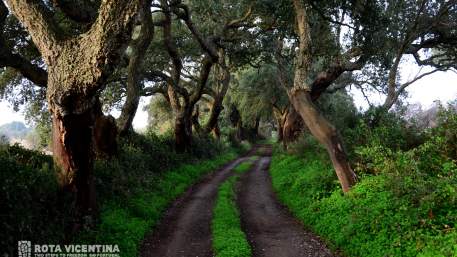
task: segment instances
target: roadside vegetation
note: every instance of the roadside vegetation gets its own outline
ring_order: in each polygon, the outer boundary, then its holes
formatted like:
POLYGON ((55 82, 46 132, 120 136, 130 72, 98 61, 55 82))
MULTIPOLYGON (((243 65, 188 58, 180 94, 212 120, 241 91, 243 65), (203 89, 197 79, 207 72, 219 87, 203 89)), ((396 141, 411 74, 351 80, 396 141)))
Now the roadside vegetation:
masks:
MULTIPOLYGON (((447 83, 457 71, 457 0, 378 0, 374 1, 260 0, 2 0, 0 4, 0 107, 8 102, 12 109, 21 111, 28 126, 16 122, 2 108, 0 116, 11 123, 0 128, 0 257, 16 256, 17 240, 29 240, 36 244, 61 244, 75 242, 91 244, 119 244, 122 256, 135 257, 144 234, 155 226, 169 204, 200 178, 245 151, 246 142, 275 144, 271 173, 278 196, 306 225, 348 256, 432 256, 457 257, 457 117, 457 98, 449 95, 454 85, 449 84, 432 88, 446 97, 428 107, 431 94, 419 104, 410 103, 409 89, 428 76, 440 75, 435 84, 447 83), (27 150, 13 143, 20 142, 40 151, 27 150)), ((231 180, 222 186, 216 223, 222 226, 225 218, 233 225, 236 242, 224 241, 222 232, 228 225, 216 229, 216 250, 240 248, 240 255, 249 253, 239 228, 231 180)), ((235 168, 234 173, 247 172, 255 160, 268 161, 271 149, 268 145, 252 153, 255 157, 235 168)), ((215 194, 204 205, 208 214, 215 194)))
POLYGON ((168 205, 201 177, 233 159, 246 150, 246 146, 239 148, 228 147, 209 139, 198 142, 202 147, 189 154, 173 154, 173 141, 166 137, 136 135, 128 141, 121 144, 118 156, 105 160, 97 160, 95 172, 96 188, 98 190, 100 214, 97 218, 86 222, 93 225, 81 228, 80 232, 72 238, 65 237, 69 222, 71 204, 63 205, 69 196, 62 193, 58 185, 51 157, 35 151, 26 150, 17 145, 10 146, 2 145, 0 149, 1 180, 0 185, 1 189, 1 226, 5 228, 0 241, 5 252, 13 254, 18 240, 25 238, 36 243, 60 242, 64 238, 76 243, 102 242, 106 244, 118 244, 123 256, 137 256, 139 245, 146 232, 153 228, 168 205))
MULTIPOLYGON (((457 253, 457 182, 456 147, 457 115, 454 111, 442 109, 437 126, 413 137, 404 137, 405 133, 413 131, 399 126, 382 125, 376 130, 366 131, 366 124, 361 123, 351 131, 358 132, 365 130, 366 134, 354 133, 362 144, 353 149, 356 160, 354 164, 359 180, 356 186, 347 194, 343 194, 340 189, 330 163, 318 146, 310 140, 307 148, 304 152, 285 153, 280 147, 276 147, 271 167, 273 185, 279 197, 304 224, 322 237, 336 249, 340 249, 348 256, 390 256, 455 257, 457 253), (416 142, 419 137, 421 142, 417 146, 409 147, 407 143, 416 142)), ((399 119, 396 124, 402 124, 399 119)))

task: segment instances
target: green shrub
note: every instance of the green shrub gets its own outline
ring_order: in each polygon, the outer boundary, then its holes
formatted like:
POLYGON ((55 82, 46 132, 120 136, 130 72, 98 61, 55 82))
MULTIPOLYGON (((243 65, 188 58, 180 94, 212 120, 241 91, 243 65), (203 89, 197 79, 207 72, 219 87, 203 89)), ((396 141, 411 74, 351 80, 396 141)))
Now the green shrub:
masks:
POLYGON ((370 109, 359 117, 356 121, 355 126, 346 128, 341 131, 349 156, 353 159, 359 157, 354 152, 358 146, 380 146, 394 150, 407 150, 417 146, 424 142, 425 139, 422 132, 414 125, 416 124, 406 121, 399 113, 386 113, 381 109, 370 109))
POLYGON ((1 146, 0 151, 0 225, 1 229, 0 238, 0 253, 2 256, 6 253, 10 256, 14 256, 17 243, 20 240, 30 240, 36 243, 40 243, 59 242, 65 237, 63 224, 67 223, 68 211, 64 206, 65 200, 65 196, 60 192, 52 164, 52 158, 36 151, 27 150, 17 145, 12 146, 1 146))

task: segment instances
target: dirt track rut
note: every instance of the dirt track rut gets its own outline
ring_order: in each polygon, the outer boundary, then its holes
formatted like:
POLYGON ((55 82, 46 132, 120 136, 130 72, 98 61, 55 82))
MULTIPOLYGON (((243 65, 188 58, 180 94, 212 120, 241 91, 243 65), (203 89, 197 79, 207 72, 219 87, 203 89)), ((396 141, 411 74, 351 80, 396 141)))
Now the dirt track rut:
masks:
POLYGON ((333 255, 317 236, 303 229, 303 225, 293 218, 286 208, 278 202, 273 191, 268 170, 271 158, 271 149, 267 149, 265 156, 259 159, 253 169, 249 172, 243 175, 238 186, 238 203, 240 210, 242 226, 247 236, 253 250, 253 256, 290 257, 331 257, 333 255))

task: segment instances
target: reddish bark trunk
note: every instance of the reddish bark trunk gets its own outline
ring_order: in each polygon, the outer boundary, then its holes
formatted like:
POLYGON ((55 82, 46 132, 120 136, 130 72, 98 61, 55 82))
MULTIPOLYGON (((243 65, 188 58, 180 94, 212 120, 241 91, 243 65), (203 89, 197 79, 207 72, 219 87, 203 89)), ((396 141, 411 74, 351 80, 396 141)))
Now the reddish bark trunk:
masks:
POLYGON ((93 215, 96 211, 96 205, 95 190, 93 174, 94 152, 94 133, 95 121, 97 114, 92 108, 81 114, 71 114, 63 117, 57 114, 53 110, 53 148, 55 163, 60 168, 59 181, 65 190, 73 192, 75 196, 76 210, 75 216, 78 220, 74 223, 76 231, 78 226, 80 226, 84 217, 93 215))
POLYGON ((284 123, 284 128, 283 134, 284 132, 283 143, 286 145, 291 142, 294 142, 298 138, 304 127, 303 121, 302 119, 296 110, 291 106, 285 118, 284 123))

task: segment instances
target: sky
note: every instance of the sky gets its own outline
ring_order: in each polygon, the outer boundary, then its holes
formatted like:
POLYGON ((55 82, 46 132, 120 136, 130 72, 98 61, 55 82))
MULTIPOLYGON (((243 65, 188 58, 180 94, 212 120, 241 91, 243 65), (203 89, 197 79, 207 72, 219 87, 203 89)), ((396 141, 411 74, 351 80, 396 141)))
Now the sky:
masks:
MULTIPOLYGON (((435 100, 439 100, 444 103, 457 99, 457 74, 448 70, 447 72, 437 72, 431 75, 425 77, 419 80, 407 88, 408 95, 407 102, 411 104, 416 103, 420 103, 425 109, 431 106, 435 100)), ((355 103, 359 108, 366 109, 368 108, 368 103, 360 92, 356 90, 351 90, 355 103)), ((368 97, 373 104, 382 104, 386 96, 381 96, 378 94, 373 94, 368 97)), ((426 72, 427 70, 423 68, 422 72, 426 72)), ((404 82, 408 76, 405 76, 404 82)), ((410 79, 415 77, 409 76, 410 79)))
MULTIPOLYGON (((457 74, 453 72, 450 71, 446 72, 438 72, 423 78, 410 86, 408 88, 409 97, 407 101, 410 103, 418 103, 422 104, 424 108, 430 107, 435 100, 439 100, 443 103, 457 99, 457 74)), ((24 117, 21 112, 15 112, 9 103, 0 100, 0 125, 14 121, 20 121, 25 123, 24 117)), ((147 123, 147 114, 142 108, 149 103, 150 97, 142 99, 133 123, 135 129, 140 130, 146 127, 147 123)), ((369 106, 361 93, 353 90, 351 92, 353 95, 355 103, 359 108, 365 109, 369 106)), ((402 71, 405 75, 404 80, 413 78, 417 73, 417 67, 407 65, 403 67, 402 71)), ((375 94, 369 96, 371 103, 383 103, 383 97, 375 94)), ((113 112, 113 116, 117 117, 120 112, 113 112)), ((424 68, 421 72, 427 72, 424 68)))

